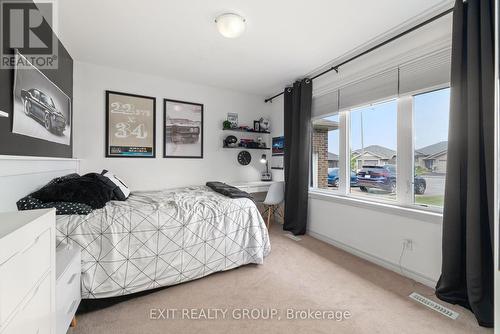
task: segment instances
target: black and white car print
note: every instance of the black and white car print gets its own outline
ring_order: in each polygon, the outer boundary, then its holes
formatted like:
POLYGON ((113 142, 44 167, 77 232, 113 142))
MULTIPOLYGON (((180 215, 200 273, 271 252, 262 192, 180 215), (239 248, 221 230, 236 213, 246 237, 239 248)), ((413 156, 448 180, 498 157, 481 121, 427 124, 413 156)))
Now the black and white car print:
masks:
POLYGON ((24 107, 25 114, 38 121, 49 131, 58 135, 63 135, 64 129, 65 131, 67 121, 65 117, 61 112, 57 110, 52 98, 38 89, 33 88, 28 90, 21 90, 21 97, 24 107))

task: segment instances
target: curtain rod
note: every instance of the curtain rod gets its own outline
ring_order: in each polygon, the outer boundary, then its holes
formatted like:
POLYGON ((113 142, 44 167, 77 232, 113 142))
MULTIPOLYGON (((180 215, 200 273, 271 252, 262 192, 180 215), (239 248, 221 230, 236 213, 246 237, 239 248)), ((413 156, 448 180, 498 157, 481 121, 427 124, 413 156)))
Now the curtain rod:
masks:
MULTIPOLYGON (((449 9, 437 15, 432 17, 427 20, 404 31, 360 53, 344 61, 325 70, 310 78, 311 81, 326 74, 332 71, 338 72, 339 68, 340 67, 371 52, 416 30, 442 17, 452 12, 453 12, 454 8, 449 8, 449 9)), ((265 103, 270 102, 275 98, 284 94, 283 91, 273 96, 265 99, 265 103)))

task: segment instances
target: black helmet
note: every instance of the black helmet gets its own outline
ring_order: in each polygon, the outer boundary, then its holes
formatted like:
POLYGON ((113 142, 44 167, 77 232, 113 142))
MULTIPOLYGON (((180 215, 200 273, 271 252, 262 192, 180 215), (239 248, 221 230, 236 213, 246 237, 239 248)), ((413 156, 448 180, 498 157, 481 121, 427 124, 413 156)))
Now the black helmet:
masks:
POLYGON ((238 140, 234 135, 230 135, 226 137, 224 141, 227 147, 228 146, 232 146, 236 144, 238 140))

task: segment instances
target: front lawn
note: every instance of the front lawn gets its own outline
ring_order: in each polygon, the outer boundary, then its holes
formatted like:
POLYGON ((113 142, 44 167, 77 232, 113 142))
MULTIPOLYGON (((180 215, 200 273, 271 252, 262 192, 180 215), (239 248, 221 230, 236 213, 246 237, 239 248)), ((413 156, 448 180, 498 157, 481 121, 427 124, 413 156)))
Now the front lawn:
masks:
POLYGON ((415 199, 416 204, 419 204, 433 206, 437 206, 442 207, 444 203, 444 196, 442 195, 436 195, 432 196, 424 195, 417 195, 416 194, 415 199))

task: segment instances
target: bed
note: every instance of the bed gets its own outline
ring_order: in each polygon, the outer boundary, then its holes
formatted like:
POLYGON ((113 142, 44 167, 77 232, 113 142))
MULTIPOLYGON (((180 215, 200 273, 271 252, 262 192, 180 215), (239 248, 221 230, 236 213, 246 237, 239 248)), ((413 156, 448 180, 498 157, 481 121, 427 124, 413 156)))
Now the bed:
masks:
POLYGON ((205 186, 200 186, 150 192, 133 192, 126 201, 109 201, 104 208, 95 210, 87 215, 57 215, 56 230, 57 247, 79 247, 82 252, 82 298, 91 299, 119 296, 160 287, 173 285, 203 277, 215 272, 228 270, 250 263, 261 264, 271 250, 267 228, 254 202, 247 198, 231 199, 213 191, 205 186))

